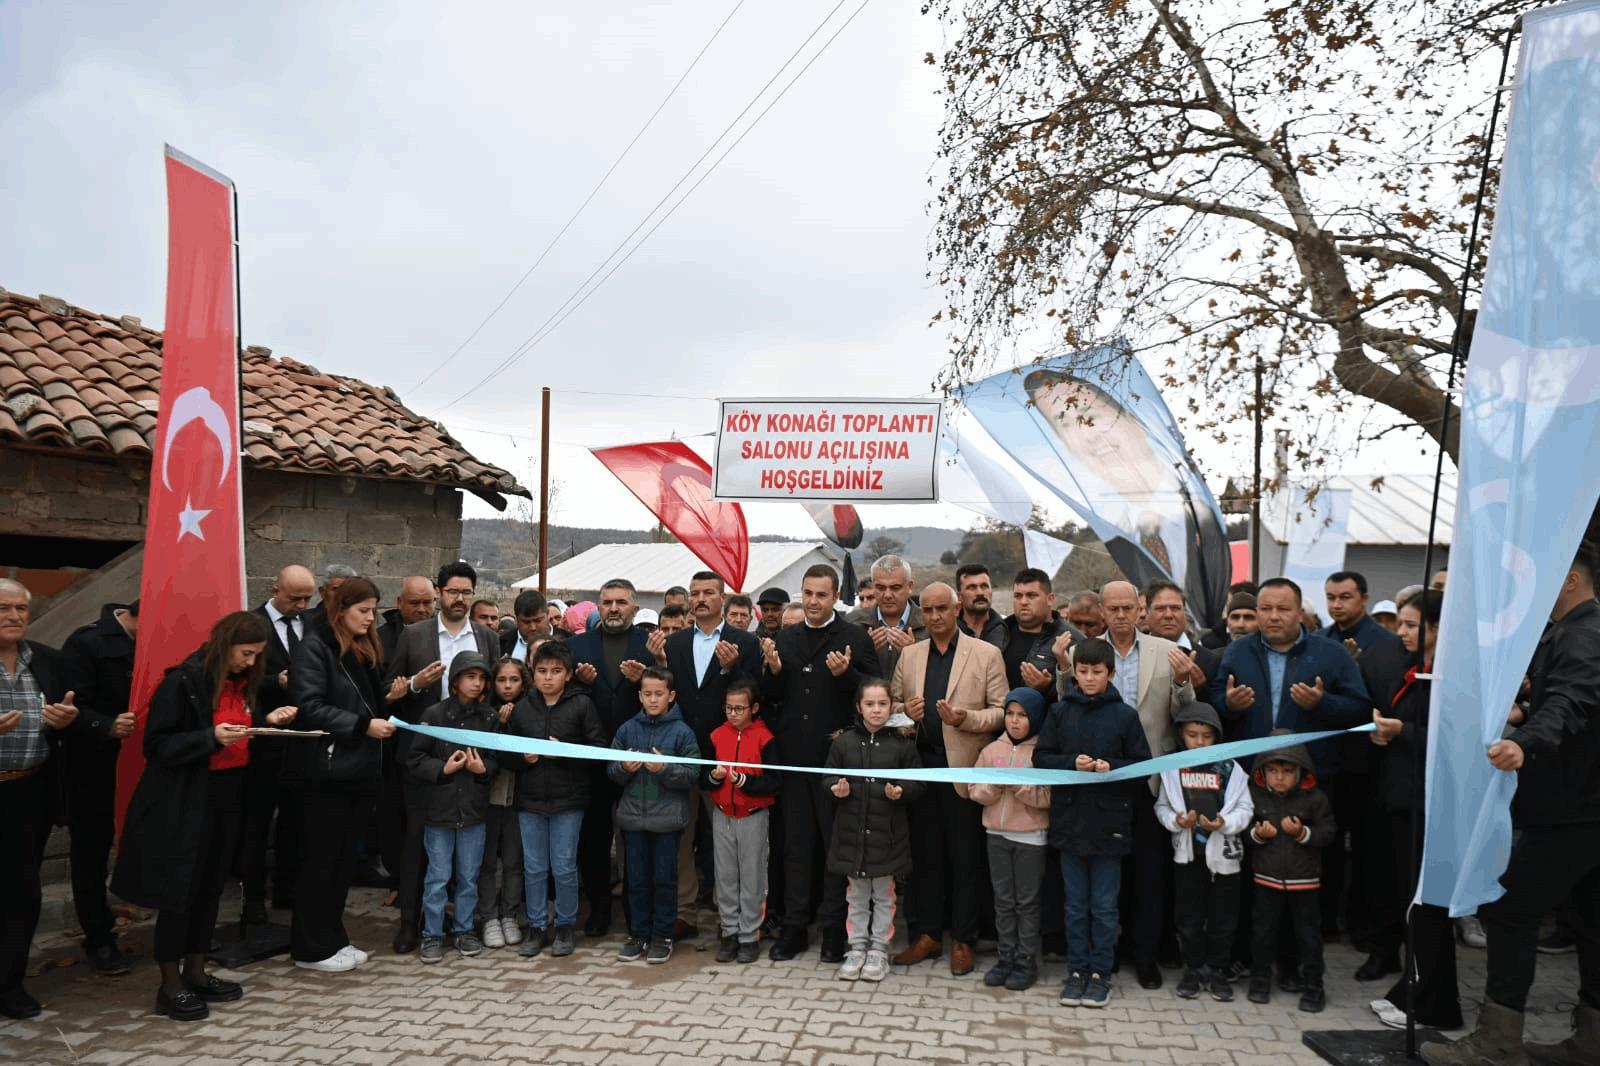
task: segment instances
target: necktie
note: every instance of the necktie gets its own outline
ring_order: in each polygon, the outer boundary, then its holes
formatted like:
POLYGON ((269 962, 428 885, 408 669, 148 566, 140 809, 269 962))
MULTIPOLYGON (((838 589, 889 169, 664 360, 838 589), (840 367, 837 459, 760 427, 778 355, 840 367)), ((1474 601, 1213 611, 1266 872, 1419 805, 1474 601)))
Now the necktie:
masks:
POLYGON ((300 641, 296 631, 295 619, 288 618, 284 618, 283 622, 287 636, 287 649, 291 660, 300 641))

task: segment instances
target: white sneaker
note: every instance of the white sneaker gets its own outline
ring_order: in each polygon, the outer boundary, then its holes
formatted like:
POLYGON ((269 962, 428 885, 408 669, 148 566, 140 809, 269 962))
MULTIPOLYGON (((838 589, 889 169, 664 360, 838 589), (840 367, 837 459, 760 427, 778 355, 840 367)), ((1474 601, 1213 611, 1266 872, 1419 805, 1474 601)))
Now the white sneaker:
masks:
POLYGON ((1473 915, 1456 919, 1456 933, 1462 944, 1469 947, 1481 949, 1487 946, 1486 936, 1481 921, 1473 915))
POLYGON ((502 918, 500 924, 505 944, 509 946, 516 946, 521 944, 523 940, 523 933, 521 927, 514 918, 502 918))
POLYGON ((1386 999, 1375 999, 1369 1002, 1369 1007, 1373 1012, 1381 1017, 1384 1013, 1393 1011, 1397 1009, 1393 1003, 1386 999))
POLYGON ((295 967, 319 972, 330 973, 344 972, 354 969, 357 964, 354 957, 341 948, 341 951, 323 960, 312 962, 296 960, 295 967))
POLYGON ((855 981, 861 978, 867 955, 865 951, 857 949, 850 949, 846 955, 837 972, 837 978, 846 981, 855 981))
POLYGON ((874 950, 868 952, 864 966, 861 972, 861 979, 870 982, 882 982, 889 972, 889 958, 886 952, 874 950))
POLYGON ((368 954, 356 947, 352 944, 348 944, 337 953, 350 959, 353 966, 359 966, 365 963, 369 958, 368 954))
POLYGON ((483 927, 482 943, 486 948, 495 949, 504 947, 506 942, 500 920, 496 918, 485 919, 483 927))

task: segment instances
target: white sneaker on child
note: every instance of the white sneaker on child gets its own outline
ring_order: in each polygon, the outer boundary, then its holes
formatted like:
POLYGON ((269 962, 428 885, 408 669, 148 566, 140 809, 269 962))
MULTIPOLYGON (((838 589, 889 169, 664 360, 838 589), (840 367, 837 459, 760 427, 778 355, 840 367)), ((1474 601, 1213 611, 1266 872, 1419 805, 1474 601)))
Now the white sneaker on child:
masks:
POLYGON ((504 943, 509 946, 516 946, 521 944, 523 940, 523 934, 520 926, 514 918, 505 918, 500 920, 504 943))
POLYGON ((501 948, 505 946, 505 940, 501 923, 498 918, 489 918, 484 921, 482 941, 484 946, 491 949, 501 948))
POLYGON ((837 978, 846 981, 855 981, 861 978, 868 953, 858 949, 851 949, 847 953, 837 972, 837 978))
POLYGON ((870 982, 882 982, 889 972, 889 959, 886 952, 874 950, 867 953, 866 960, 860 975, 862 980, 870 982))

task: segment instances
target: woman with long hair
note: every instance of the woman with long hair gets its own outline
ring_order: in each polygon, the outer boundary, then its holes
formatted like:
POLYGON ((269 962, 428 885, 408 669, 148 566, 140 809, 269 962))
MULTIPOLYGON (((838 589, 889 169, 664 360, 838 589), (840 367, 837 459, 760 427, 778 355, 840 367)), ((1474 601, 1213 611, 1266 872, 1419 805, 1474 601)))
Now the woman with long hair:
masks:
POLYGON ((313 627, 296 649, 290 670, 290 690, 298 708, 299 728, 326 731, 329 736, 306 744, 302 763, 305 845, 291 926, 291 954, 298 967, 324 972, 345 972, 366 961, 368 955, 352 944, 342 920, 356 861, 357 840, 374 807, 382 782, 382 740, 394 734, 395 726, 388 719, 387 704, 403 695, 406 678, 398 678, 386 693, 381 682, 382 649, 375 630, 379 593, 373 582, 357 576, 344 582, 332 595, 326 611, 327 626, 313 627))
POLYGON ((241 985, 207 973, 205 967, 226 875, 242 820, 242 790, 249 753, 248 728, 254 724, 287 727, 297 716, 292 705, 265 712, 255 704, 266 666, 265 648, 272 635, 269 622, 260 614, 243 611, 229 614, 214 625, 205 644, 182 663, 168 670, 152 697, 142 742, 146 766, 129 805, 111 888, 120 898, 158 910, 153 951, 162 975, 154 1010, 175 1020, 190 1021, 208 1017, 210 1003, 238 1000, 243 992, 241 985))
MULTIPOLYGON (((1389 708, 1376 709, 1373 742, 1387 749, 1379 765, 1380 799, 1390 816, 1393 868, 1400 877, 1398 909, 1387 933, 1397 949, 1404 936, 1405 908, 1409 906, 1412 940, 1413 1001, 1417 1027, 1460 1029, 1463 1023, 1459 1000, 1453 927, 1446 908, 1412 902, 1419 870, 1424 824, 1422 757, 1426 751, 1431 681, 1425 676, 1432 672, 1444 593, 1428 588, 1403 599, 1398 608, 1398 632, 1407 651, 1416 656, 1389 708)), ((1406 990, 1403 976, 1383 999, 1370 1004, 1383 1023, 1398 1028, 1405 1027, 1406 990)))

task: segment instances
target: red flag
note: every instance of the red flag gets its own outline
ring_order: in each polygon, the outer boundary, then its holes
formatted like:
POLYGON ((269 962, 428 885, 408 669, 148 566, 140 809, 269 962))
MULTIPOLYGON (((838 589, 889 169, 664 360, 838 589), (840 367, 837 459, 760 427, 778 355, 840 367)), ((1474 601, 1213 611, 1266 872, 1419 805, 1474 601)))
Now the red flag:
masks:
POLYGON ((1236 583, 1247 579, 1256 580, 1251 570, 1251 543, 1247 540, 1229 542, 1231 569, 1231 582, 1236 583))
POLYGON ((708 463, 680 441, 667 441, 594 449, 593 454, 696 556, 724 579, 734 592, 742 591, 748 565, 749 543, 747 527, 741 505, 712 500, 712 470, 708 463))
POLYGON ((198 649, 219 617, 243 607, 245 598, 242 522, 239 375, 233 186, 230 180, 168 146, 166 153, 169 223, 168 277, 159 410, 152 460, 141 590, 140 631, 136 646, 130 705, 137 719, 133 733, 122 743, 117 775, 117 819, 119 825, 144 766, 143 731, 150 698, 166 670, 198 649))
POLYGON ((836 545, 848 549, 860 546, 864 535, 864 529, 857 511, 852 505, 820 503, 807 506, 807 510, 822 532, 836 545))

